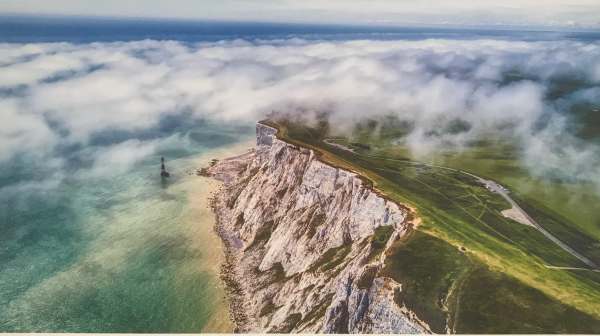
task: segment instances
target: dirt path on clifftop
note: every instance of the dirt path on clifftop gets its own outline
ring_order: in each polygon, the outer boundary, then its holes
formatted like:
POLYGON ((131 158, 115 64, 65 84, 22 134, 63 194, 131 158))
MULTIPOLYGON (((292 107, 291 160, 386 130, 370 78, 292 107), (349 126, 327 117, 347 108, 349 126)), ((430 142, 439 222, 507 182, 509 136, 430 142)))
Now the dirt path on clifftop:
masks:
POLYGON ((496 193, 503 197, 511 206, 511 210, 517 212, 523 217, 527 219, 527 225, 529 224, 535 228, 546 237, 562 249, 570 254, 590 267, 590 270, 596 271, 600 271, 600 268, 592 261, 588 258, 582 255, 545 229, 528 214, 524 209, 519 206, 517 202, 510 197, 508 189, 505 188, 494 181, 486 179, 465 171, 447 167, 420 162, 416 162, 363 154, 358 154, 352 149, 346 146, 332 142, 332 139, 326 139, 322 141, 331 146, 344 150, 349 151, 356 155, 361 155, 367 157, 375 158, 383 160, 400 162, 418 165, 422 165, 434 168, 442 169, 451 171, 470 176, 474 178, 491 192, 496 193))

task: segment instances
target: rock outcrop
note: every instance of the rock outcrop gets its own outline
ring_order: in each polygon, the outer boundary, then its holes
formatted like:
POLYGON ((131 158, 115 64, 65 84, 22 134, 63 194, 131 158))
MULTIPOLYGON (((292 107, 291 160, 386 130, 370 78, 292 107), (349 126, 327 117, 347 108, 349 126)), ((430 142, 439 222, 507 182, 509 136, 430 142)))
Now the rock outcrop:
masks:
POLYGON ((412 229, 410 210, 385 199, 366 186, 355 173, 327 165, 319 160, 314 151, 287 143, 277 138, 275 129, 262 124, 257 124, 257 145, 255 149, 243 155, 218 162, 205 171, 225 183, 213 200, 213 206, 218 218, 217 229, 226 246, 227 262, 223 270, 223 277, 229 287, 232 315, 240 332, 413 333, 431 332, 429 327, 405 307, 398 305, 393 298, 402 291, 402 285, 380 274, 385 262, 386 252, 393 242, 405 235, 412 229))

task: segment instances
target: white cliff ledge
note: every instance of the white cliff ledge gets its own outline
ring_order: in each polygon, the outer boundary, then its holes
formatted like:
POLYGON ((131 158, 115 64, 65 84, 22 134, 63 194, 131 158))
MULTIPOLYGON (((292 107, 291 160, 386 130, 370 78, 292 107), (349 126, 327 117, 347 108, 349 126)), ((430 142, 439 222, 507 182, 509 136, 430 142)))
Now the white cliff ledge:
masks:
POLYGON ((312 150, 289 144, 277 138, 275 129, 259 123, 257 127, 257 147, 246 154, 219 162, 205 171, 225 184, 214 199, 213 206, 218 218, 217 230, 225 243, 227 251, 227 263, 224 267, 223 276, 229 287, 232 315, 240 332, 415 333, 431 332, 429 327, 405 307, 398 306, 394 301, 394 295, 401 291, 401 284, 379 274, 385 262, 385 252, 395 240, 406 235, 412 228, 408 209, 386 200, 366 186, 356 174, 320 162, 312 150))

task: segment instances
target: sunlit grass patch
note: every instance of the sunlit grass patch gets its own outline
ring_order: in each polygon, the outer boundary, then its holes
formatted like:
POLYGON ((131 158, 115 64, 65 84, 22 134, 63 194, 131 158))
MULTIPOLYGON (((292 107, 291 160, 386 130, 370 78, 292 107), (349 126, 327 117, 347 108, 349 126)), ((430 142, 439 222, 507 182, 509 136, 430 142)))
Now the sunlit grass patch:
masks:
MULTIPOLYGON (((537 291, 551 302, 545 309, 554 309, 552 314, 568 311, 574 320, 591 318, 600 320, 600 288, 594 278, 582 272, 575 274, 568 270, 548 268, 550 263, 556 266, 581 267, 581 262, 563 250, 532 228, 505 218, 500 212, 511 207, 502 197, 486 189, 472 177, 452 170, 432 167, 395 157, 387 152, 376 152, 385 147, 381 139, 369 149, 350 151, 323 143, 327 137, 327 127, 323 125, 309 131, 305 126, 286 122, 278 123, 271 122, 279 131, 279 136, 289 142, 315 150, 320 159, 332 165, 358 173, 368 186, 372 186, 380 193, 389 199, 415 207, 423 223, 417 229, 431 239, 419 239, 420 244, 412 245, 410 239, 402 241, 409 246, 419 246, 419 253, 409 253, 405 251, 401 258, 402 262, 393 262, 396 266, 385 266, 388 274, 410 280, 411 264, 426 263, 419 272, 414 274, 414 280, 424 282, 433 281, 430 288, 422 291, 414 289, 410 292, 423 301, 414 304, 414 309, 440 329, 445 315, 451 326, 455 324, 466 330, 477 333, 481 326, 468 322, 469 314, 463 316, 454 305, 453 296, 448 296, 442 308, 432 298, 441 292, 442 286, 427 275, 426 269, 432 265, 438 265, 436 277, 450 280, 447 286, 461 291, 450 291, 459 302, 461 296, 475 286, 474 282, 462 282, 467 278, 469 269, 480 269, 505 276, 504 282, 511 282, 516 289, 522 287, 537 291), (458 253, 452 261, 463 260, 457 267, 460 271, 446 269, 439 263, 444 263, 447 256, 458 253)), ((544 207, 538 207, 538 212, 531 211, 539 222, 548 223, 550 231, 559 229, 570 234, 563 236, 571 242, 576 238, 590 246, 594 240, 544 207)), ((563 328, 558 319, 554 325, 531 321, 532 329, 550 332, 563 328)), ((509 305, 499 301, 498 310, 489 312, 496 317, 487 319, 488 323, 501 318, 509 305)), ((470 298, 481 303, 493 305, 495 300, 500 300, 495 294, 470 298)), ((497 157, 510 158, 510 150, 505 148, 497 157)), ((536 205, 517 197, 518 201, 523 207, 536 205)), ((495 180, 494 174, 487 171, 482 177, 495 180)), ((528 301, 532 309, 536 309, 538 303, 528 301)), ((335 143, 344 143, 337 138, 335 143)), ((366 144, 369 139, 360 139, 366 144)), ((510 174, 517 174, 514 169, 510 174)))

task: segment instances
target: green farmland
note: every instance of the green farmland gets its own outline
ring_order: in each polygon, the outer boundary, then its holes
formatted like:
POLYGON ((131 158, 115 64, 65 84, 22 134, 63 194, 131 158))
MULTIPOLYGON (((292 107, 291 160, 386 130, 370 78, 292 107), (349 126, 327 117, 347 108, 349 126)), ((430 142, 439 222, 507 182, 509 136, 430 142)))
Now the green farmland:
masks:
MULTIPOLYGON (((279 137, 289 142, 314 149, 324 162, 359 173, 366 183, 373 186, 388 198, 415 208, 421 223, 410 236, 394 243, 387 256, 384 274, 402 283, 405 290, 394 299, 415 311, 421 319, 428 321, 434 332, 444 332, 446 322, 453 331, 467 333, 538 333, 542 332, 585 333, 600 333, 600 273, 588 270, 586 265, 548 239, 533 227, 521 224, 502 216, 501 211, 510 208, 509 203, 499 195, 488 190, 472 176, 453 170, 421 164, 405 148, 387 141, 393 136, 382 133, 376 138, 365 136, 358 130, 353 138, 332 137, 325 122, 310 128, 298 123, 271 120, 266 123, 277 128, 279 137)), ((566 219, 573 210, 557 209, 553 206, 561 201, 559 197, 546 201, 541 191, 524 192, 516 187, 525 176, 525 171, 516 167, 515 159, 498 160, 488 156, 487 166, 483 155, 469 160, 448 154, 432 163, 462 170, 496 181, 510 188, 512 198, 547 230, 596 263, 600 263, 597 232, 593 224, 593 217, 581 212, 573 220, 582 220, 576 224, 566 219), (502 164, 515 166, 503 174, 502 164)), ((512 156, 509 145, 503 148, 505 157, 512 156)))

